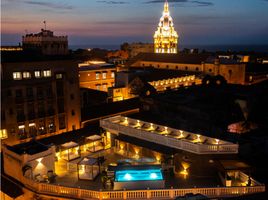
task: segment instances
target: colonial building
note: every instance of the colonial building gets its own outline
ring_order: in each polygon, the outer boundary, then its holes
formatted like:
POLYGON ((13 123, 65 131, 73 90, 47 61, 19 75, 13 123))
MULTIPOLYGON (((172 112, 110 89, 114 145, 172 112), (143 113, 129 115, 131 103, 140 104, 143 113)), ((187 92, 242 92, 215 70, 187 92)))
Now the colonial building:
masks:
POLYGON ((116 78, 115 87, 109 88, 108 92, 108 96, 109 100, 115 101, 119 101, 132 98, 139 96, 148 96, 157 92, 162 92, 169 89, 174 89, 185 86, 197 85, 202 83, 202 76, 200 76, 200 72, 195 72, 177 71, 165 69, 143 68, 142 70, 138 68, 132 68, 127 71, 122 71, 118 72, 116 78))
POLYGON ((68 54, 68 40, 67 36, 55 36, 52 31, 48 30, 41 29, 41 32, 40 32, 36 34, 30 33, 32 34, 26 34, 26 35, 22 37, 22 41, 23 49, 26 50, 32 51, 36 51, 44 55, 64 55, 68 54))
POLYGON ((140 53, 153 53, 154 51, 154 44, 150 43, 133 43, 129 45, 128 49, 130 58, 131 58, 139 54, 140 53))
POLYGON ((112 64, 111 64, 100 62, 94 63, 91 62, 87 63, 79 64, 79 79, 80 87, 82 88, 86 88, 103 91, 107 92, 108 88, 108 87, 112 87, 114 84, 114 80, 116 71, 116 67, 112 64))
POLYGON ((171 16, 170 17, 169 6, 167 0, 166 0, 164 6, 164 10, 157 29, 154 35, 154 52, 157 53, 177 53, 178 35, 174 28, 173 20, 171 16))
POLYGON ((6 62, 1 64, 2 78, 2 89, 1 93, 2 97, 1 106, 1 134, 6 143, 12 144, 27 140, 33 137, 44 137, 80 128, 80 99, 78 73, 78 63, 70 60, 63 60, 61 61, 49 61, 27 62, 6 62))
POLYGON ((148 67, 152 67, 162 69, 169 69, 182 71, 195 72, 200 72, 205 75, 212 76, 222 76, 228 83, 237 84, 245 84, 246 70, 246 64, 230 59, 213 57, 208 54, 162 54, 148 53, 138 54, 138 56, 127 64, 132 67, 142 67, 140 68, 148 67))

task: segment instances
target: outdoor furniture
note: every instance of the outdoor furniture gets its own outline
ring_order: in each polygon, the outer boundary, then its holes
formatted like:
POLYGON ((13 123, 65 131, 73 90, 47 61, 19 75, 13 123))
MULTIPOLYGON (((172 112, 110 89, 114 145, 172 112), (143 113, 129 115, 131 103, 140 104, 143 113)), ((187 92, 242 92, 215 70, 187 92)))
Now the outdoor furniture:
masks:
POLYGON ((57 175, 51 170, 50 169, 47 173, 48 181, 50 183, 54 183, 56 179, 56 177, 57 175))

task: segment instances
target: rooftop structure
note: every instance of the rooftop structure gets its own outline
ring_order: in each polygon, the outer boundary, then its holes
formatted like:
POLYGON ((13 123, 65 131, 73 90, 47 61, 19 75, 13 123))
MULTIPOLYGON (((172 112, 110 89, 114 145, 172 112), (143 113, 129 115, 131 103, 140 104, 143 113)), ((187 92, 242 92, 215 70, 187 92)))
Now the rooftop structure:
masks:
POLYGON ((41 29, 41 32, 34 34, 26 34, 26 35, 22 37, 22 41, 23 47, 24 50, 37 51, 44 55, 64 55, 68 54, 68 37, 66 36, 55 36, 52 31, 43 29, 41 29))
POLYGON ((178 35, 174 28, 173 20, 171 16, 170 17, 169 6, 167 0, 166 0, 164 6, 164 10, 158 26, 157 30, 154 35, 154 52, 157 53, 177 53, 177 45, 178 35))
POLYGON ((101 127, 112 133, 117 135, 120 134, 126 135, 148 141, 182 150, 197 154, 234 154, 238 153, 238 145, 225 141, 215 138, 208 137, 198 134, 188 132, 152 123, 129 118, 121 116, 113 117, 101 120, 100 123, 101 127))

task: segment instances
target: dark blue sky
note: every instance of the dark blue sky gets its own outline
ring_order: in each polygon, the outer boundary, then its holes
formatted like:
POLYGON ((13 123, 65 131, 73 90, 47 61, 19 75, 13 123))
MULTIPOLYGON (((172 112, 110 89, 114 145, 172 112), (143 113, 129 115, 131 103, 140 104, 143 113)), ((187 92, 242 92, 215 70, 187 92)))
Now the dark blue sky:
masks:
MULTIPOLYGON (((46 20, 48 29, 53 30, 56 35, 68 35, 70 45, 93 44, 119 44, 125 42, 152 42, 152 38, 162 13, 164 0, 55 0, 2 0, 2 4, 1 35, 2 45, 11 45, 18 44, 21 40, 21 36, 26 33, 39 32, 44 26, 43 21, 46 20)), ((175 28, 179 35, 179 43, 184 44, 268 44, 268 0, 169 0, 171 17, 173 17, 175 28)))

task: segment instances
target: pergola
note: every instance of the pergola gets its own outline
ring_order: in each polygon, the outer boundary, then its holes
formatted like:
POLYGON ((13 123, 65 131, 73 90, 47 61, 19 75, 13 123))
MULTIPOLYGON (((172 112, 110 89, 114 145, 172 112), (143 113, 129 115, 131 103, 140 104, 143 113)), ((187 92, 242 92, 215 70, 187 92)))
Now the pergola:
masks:
POLYGON ((86 141, 87 149, 88 151, 93 152, 99 151, 104 149, 104 146, 102 141, 103 137, 99 135, 91 135, 93 136, 86 137, 86 141))
POLYGON ((61 158, 66 160, 68 161, 73 160, 77 158, 80 158, 81 156, 80 148, 78 143, 72 141, 70 142, 65 143, 60 146, 60 154, 61 158))
POLYGON ((77 165, 78 179, 87 180, 93 180, 98 176, 100 172, 100 168, 99 163, 97 158, 88 157, 84 157, 77 165))

